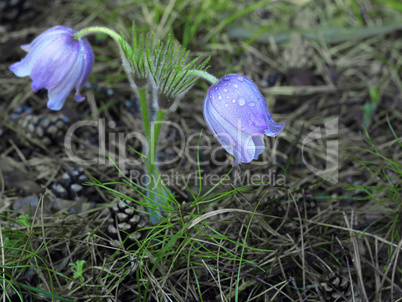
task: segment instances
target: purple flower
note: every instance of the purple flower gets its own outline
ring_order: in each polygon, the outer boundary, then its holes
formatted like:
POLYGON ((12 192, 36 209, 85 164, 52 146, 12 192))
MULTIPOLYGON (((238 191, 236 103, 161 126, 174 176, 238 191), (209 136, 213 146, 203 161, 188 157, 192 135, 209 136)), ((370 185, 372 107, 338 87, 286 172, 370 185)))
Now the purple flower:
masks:
POLYGON ((87 79, 91 70, 94 59, 94 55, 90 45, 87 40, 83 38, 75 39, 74 35, 78 32, 73 29, 65 26, 57 26, 47 30, 34 39, 31 44, 23 45, 20 47, 28 53, 22 60, 16 63, 12 64, 9 68, 16 76, 21 77, 30 76, 32 80, 32 88, 36 93, 39 89, 44 88, 48 90, 48 96, 49 100, 47 104, 48 108, 54 110, 60 110, 63 106, 66 99, 75 86, 76 91, 75 101, 82 102, 85 98, 79 94, 79 91, 87 79))
POLYGON ((271 136, 277 136, 284 128, 285 124, 279 125, 273 121, 267 107, 267 102, 254 83, 247 78, 236 74, 230 74, 225 76, 210 88, 204 103, 204 117, 210 129, 228 153, 235 157, 235 165, 241 162, 247 163, 257 159, 260 154, 264 151, 264 135, 271 136))

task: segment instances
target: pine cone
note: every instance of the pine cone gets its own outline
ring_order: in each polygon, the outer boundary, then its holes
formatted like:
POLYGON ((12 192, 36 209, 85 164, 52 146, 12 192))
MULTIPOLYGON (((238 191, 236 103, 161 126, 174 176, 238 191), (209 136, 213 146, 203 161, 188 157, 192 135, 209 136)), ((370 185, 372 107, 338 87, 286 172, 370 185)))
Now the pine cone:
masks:
POLYGON ((139 240, 142 236, 144 232, 138 232, 138 230, 144 228, 148 223, 148 216, 144 214, 145 210, 143 206, 136 204, 128 200, 123 200, 113 206, 110 212, 108 231, 112 236, 116 236, 119 230, 122 237, 126 238, 127 234, 134 239, 139 240))
POLYGON ((331 272, 326 278, 327 282, 324 285, 323 289, 324 293, 323 294, 325 301, 329 301, 334 302, 332 301, 342 302, 363 301, 355 295, 354 299, 353 297, 349 279, 335 272, 331 272))
POLYGON ((45 145, 49 145, 63 137, 66 132, 68 126, 67 122, 68 118, 62 114, 52 114, 48 115, 27 115, 22 117, 17 121, 20 125, 28 130, 27 136, 34 137, 41 140, 45 145))
POLYGON ((71 175, 67 171, 62 177, 62 181, 58 181, 52 184, 52 190, 58 198, 68 200, 82 201, 86 201, 88 193, 92 188, 87 186, 83 186, 82 183, 88 181, 88 176, 84 174, 84 170, 80 167, 81 168, 73 168, 71 175))

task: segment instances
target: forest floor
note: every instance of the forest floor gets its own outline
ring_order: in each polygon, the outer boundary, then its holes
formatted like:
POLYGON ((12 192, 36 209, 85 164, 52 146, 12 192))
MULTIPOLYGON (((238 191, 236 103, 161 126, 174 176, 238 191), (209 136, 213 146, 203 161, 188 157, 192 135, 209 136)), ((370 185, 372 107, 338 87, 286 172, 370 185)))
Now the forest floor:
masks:
POLYGON ((402 47, 402 8, 397 1, 260 1, 199 0, 143 1, 91 1, 22 1, 26 8, 17 16, 3 14, 0 41, 0 228, 2 301, 367 301, 402 301, 402 153, 402 81, 401 77, 402 47), (29 78, 16 78, 7 67, 25 56, 20 47, 51 26, 64 25, 79 29, 94 25, 107 26, 122 33, 130 42, 133 19, 139 32, 152 33, 156 39, 166 40, 168 34, 190 52, 190 59, 211 57, 208 71, 218 77, 231 73, 242 74, 255 82, 266 99, 274 120, 287 126, 277 138, 266 138, 266 150, 257 161, 233 167, 233 159, 223 149, 208 128, 203 116, 203 102, 210 84, 200 79, 167 117, 168 123, 162 130, 159 144, 160 176, 175 198, 166 208, 166 217, 158 225, 150 225, 144 207, 144 188, 147 180, 145 166, 135 151, 143 152, 142 142, 134 134, 143 132, 139 103, 125 76, 116 46, 111 39, 101 34, 88 37, 95 54, 95 63, 88 82, 82 91, 87 100, 79 104, 69 98, 62 110, 55 112, 46 108, 47 91, 33 92, 29 78))

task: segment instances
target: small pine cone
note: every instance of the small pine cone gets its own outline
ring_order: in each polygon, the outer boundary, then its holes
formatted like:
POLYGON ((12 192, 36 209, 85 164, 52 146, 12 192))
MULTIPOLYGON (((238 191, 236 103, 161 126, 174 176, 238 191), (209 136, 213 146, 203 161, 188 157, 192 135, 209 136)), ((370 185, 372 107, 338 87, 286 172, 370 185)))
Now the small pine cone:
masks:
POLYGON ((67 122, 68 118, 62 114, 53 114, 49 115, 27 115, 22 117, 17 121, 21 126, 28 130, 27 135, 38 139, 42 141, 45 145, 49 145, 54 142, 63 137, 66 132, 68 126, 67 122))
POLYGON ((148 216, 144 214, 145 210, 143 206, 136 204, 131 201, 127 200, 123 200, 118 203, 114 205, 110 211, 111 213, 109 220, 108 230, 109 234, 113 236, 117 235, 118 230, 120 230, 120 234, 125 237, 127 234, 134 239, 138 240, 143 236, 142 232, 138 232, 138 230, 144 228, 148 223, 148 216))
POLYGON ((325 283, 323 288, 324 292, 324 297, 326 301, 337 301, 341 302, 342 301, 346 302, 353 301, 351 296, 352 292, 350 286, 350 281, 346 278, 332 271, 326 278, 327 282, 325 283))
POLYGON ((71 174, 66 172, 62 177, 62 180, 56 182, 52 184, 52 190, 58 198, 67 200, 84 201, 88 199, 87 197, 93 188, 83 185, 83 183, 88 181, 88 177, 84 173, 83 168, 73 168, 72 172, 71 174))

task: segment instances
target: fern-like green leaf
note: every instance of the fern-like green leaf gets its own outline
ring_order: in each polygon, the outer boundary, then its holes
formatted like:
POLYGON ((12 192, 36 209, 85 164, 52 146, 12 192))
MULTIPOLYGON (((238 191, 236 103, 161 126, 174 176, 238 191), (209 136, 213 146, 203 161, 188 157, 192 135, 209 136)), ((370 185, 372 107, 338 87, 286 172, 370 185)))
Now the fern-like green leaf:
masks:
POLYGON ((135 27, 135 23, 133 23, 132 32, 133 38, 132 49, 126 47, 122 44, 123 51, 134 73, 134 79, 137 83, 146 84, 147 81, 151 81, 157 90, 159 98, 167 102, 171 102, 179 98, 193 86, 198 76, 189 73, 190 70, 195 70, 204 71, 208 68, 207 64, 209 57, 197 66, 198 57, 194 58, 190 63, 185 63, 190 54, 190 52, 174 42, 170 36, 166 42, 159 40, 155 42, 152 34, 138 34, 135 27))

